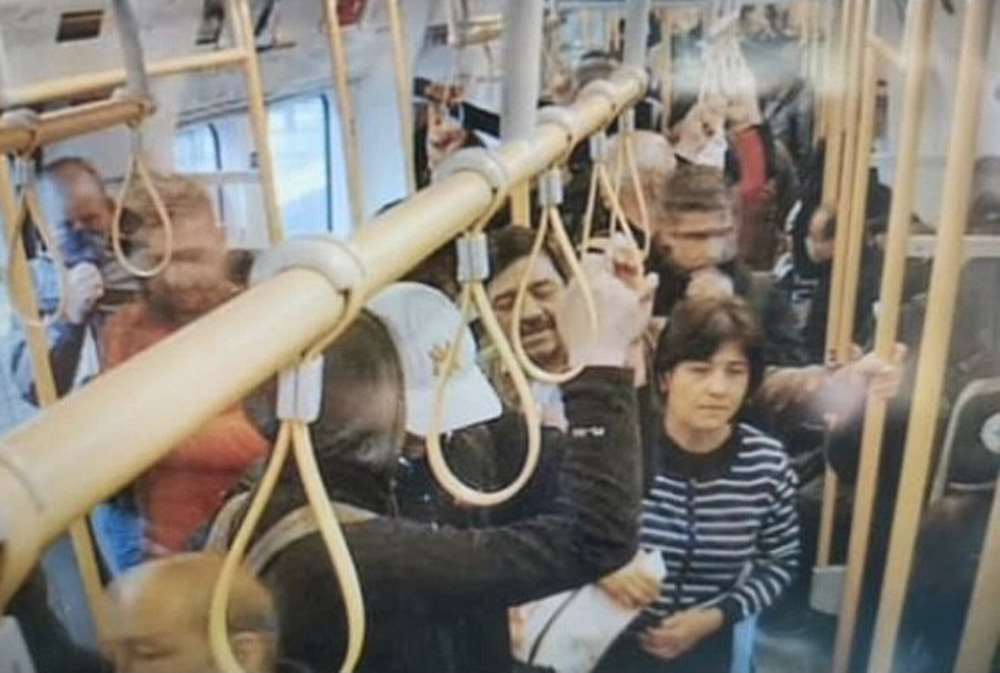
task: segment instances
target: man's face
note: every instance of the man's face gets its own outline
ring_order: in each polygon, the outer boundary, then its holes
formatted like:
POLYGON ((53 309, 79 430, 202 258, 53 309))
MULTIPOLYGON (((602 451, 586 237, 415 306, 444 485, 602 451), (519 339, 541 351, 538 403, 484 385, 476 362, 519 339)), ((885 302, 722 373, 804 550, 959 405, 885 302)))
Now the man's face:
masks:
POLYGON ((718 431, 731 423, 739 410, 748 391, 750 371, 749 362, 741 345, 736 342, 726 342, 707 360, 686 360, 679 363, 663 379, 662 384, 666 393, 665 410, 669 422, 692 433, 709 433, 718 431))
POLYGON ((113 631, 110 652, 117 673, 175 673, 181 671, 201 671, 210 672, 216 670, 204 625, 190 615, 190 602, 177 587, 153 582, 144 582, 134 588, 112 607, 113 631))
MULTIPOLYGON (((223 231, 215 224, 212 212, 178 216, 174 220, 174 237, 170 262, 162 272, 148 281, 147 288, 150 299, 153 303, 172 314, 184 317, 195 317, 212 309, 232 295, 234 287, 227 277, 226 255, 223 231)), ((162 259, 166 251, 166 242, 163 229, 152 231, 149 240, 149 254, 154 264, 162 259)))
POLYGON ((662 259, 666 260, 677 270, 688 273, 704 268, 721 264, 731 259, 733 251, 733 241, 736 231, 732 216, 724 210, 716 211, 683 211, 664 214, 654 228, 654 243, 662 259))
POLYGON ((62 179, 54 177, 42 190, 42 201, 46 214, 53 222, 59 247, 65 258, 68 267, 83 261, 99 263, 109 238, 114 211, 113 204, 104 191, 103 187, 89 175, 78 175, 62 179))
MULTIPOLYGON (((542 254, 534 264, 523 305, 520 329, 524 349, 533 362, 550 371, 559 371, 568 367, 568 355, 558 326, 557 315, 565 295, 565 284, 548 255, 542 254)), ((508 336, 512 333, 514 303, 520 281, 527 268, 528 258, 524 257, 509 266, 490 281, 487 289, 491 304, 503 329, 508 336)))
POLYGON ((88 176, 83 176, 71 181, 67 190, 67 208, 70 221, 75 230, 89 232, 109 236, 114 212, 112 203, 101 186, 88 176))

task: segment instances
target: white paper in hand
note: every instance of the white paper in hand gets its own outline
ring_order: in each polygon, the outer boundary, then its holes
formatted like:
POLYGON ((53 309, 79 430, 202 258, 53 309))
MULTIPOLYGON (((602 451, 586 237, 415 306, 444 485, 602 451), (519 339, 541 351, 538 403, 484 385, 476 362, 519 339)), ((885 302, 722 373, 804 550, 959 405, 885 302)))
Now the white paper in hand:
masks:
MULTIPOLYGON (((594 583, 576 590, 560 593, 530 604, 523 626, 523 637, 515 639, 514 656, 519 660, 536 665, 553 667, 560 673, 589 673, 596 665, 603 654, 621 633, 639 614, 642 610, 625 608, 613 600, 594 583)), ((636 562, 648 573, 661 581, 666 576, 666 570, 659 552, 642 551, 636 562)))

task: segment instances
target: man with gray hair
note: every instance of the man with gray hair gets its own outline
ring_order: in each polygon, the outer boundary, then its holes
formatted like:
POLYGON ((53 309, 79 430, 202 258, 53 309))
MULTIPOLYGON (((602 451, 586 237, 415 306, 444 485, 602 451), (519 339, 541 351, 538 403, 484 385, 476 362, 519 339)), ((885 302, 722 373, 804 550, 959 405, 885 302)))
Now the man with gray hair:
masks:
MULTIPOLYGON (((93 377, 100 370, 99 337, 101 328, 107 315, 139 291, 139 284, 116 261, 110 247, 110 235, 115 205, 106 192, 100 175, 91 163, 81 158, 62 158, 46 166, 41 173, 39 192, 42 208, 54 231, 54 243, 59 249, 65 268, 62 309, 59 315, 53 315, 59 308, 59 271, 49 255, 37 255, 31 264, 38 296, 39 310, 43 316, 53 316, 48 328, 49 356, 57 394, 61 396, 93 377)), ((37 405, 36 373, 31 363, 26 341, 22 337, 12 350, 11 369, 21 394, 27 402, 37 405)))

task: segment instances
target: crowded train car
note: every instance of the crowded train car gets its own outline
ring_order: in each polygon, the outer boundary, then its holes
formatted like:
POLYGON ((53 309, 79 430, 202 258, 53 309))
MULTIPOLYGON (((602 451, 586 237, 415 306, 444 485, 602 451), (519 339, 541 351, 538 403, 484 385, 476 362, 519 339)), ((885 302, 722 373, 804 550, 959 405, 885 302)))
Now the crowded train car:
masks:
POLYGON ((0 0, 0 605, 0 673, 1000 673, 1000 127, 1000 8, 985 0, 0 0))

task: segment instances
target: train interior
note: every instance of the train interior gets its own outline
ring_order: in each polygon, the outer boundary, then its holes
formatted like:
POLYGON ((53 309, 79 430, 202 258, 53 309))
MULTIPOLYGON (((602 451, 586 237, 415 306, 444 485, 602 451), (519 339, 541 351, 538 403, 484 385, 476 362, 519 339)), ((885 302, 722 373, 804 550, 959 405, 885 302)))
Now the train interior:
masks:
MULTIPOLYGON (((740 191, 756 173, 741 136, 750 128, 766 157, 761 187, 744 190, 739 247, 754 285, 781 299, 791 318, 775 329, 786 346, 769 365, 832 370, 850 360, 852 347, 886 356, 897 341, 908 347, 899 390, 889 404, 859 403, 857 428, 838 426, 835 412, 779 422, 767 430, 785 443, 801 482, 796 495, 802 545, 800 576, 756 620, 751 668, 759 673, 952 670, 968 673, 1000 672, 1000 602, 997 477, 1000 460, 1000 61, 1000 11, 993 0, 796 0, 789 2, 670 0, 390 0, 0 0, 0 191, 17 209, 3 209, 5 243, 0 249, 0 468, 2 485, 36 478, 22 450, 49 428, 67 443, 150 403, 154 381, 136 382, 133 405, 82 420, 73 403, 112 369, 106 344, 84 346, 83 361, 54 392, 16 364, 55 343, 40 278, 24 271, 42 257, 66 264, 50 312, 73 310, 67 289, 74 268, 29 205, 47 167, 83 158, 117 207, 118 239, 128 235, 120 198, 150 175, 182 176, 201 186, 223 231, 228 273, 246 283, 253 261, 280 244, 333 239, 391 266, 368 272, 374 290, 400 277, 483 216, 481 206, 440 205, 440 220, 466 223, 433 246, 428 235, 402 233, 435 220, 435 203, 471 201, 467 163, 436 172, 455 153, 478 147, 532 177, 555 163, 524 159, 567 124, 544 110, 620 91, 597 85, 621 65, 644 72, 644 90, 600 123, 572 121, 606 139, 636 134, 639 164, 664 141, 679 164, 712 163, 740 191), (59 121, 91 107, 131 104, 138 92, 153 104, 123 121, 60 130, 59 121), (750 124, 695 114, 714 95, 749 110, 750 124), (830 247, 825 281, 803 271, 796 259, 819 242, 830 247), (822 206, 835 210, 836 231, 813 232, 810 216, 822 206), (830 278, 818 333, 808 334, 820 286, 830 278), (378 235, 395 227, 397 249, 377 248, 378 235), (879 562, 876 585, 863 568, 879 562)), ((27 531, 0 499, 0 608, 34 567, 48 585, 47 610, 76 647, 98 650, 103 627, 93 588, 115 578, 104 551, 70 526, 116 492, 147 488, 159 447, 127 462, 86 508, 50 516, 39 509, 36 547, 5 567, 4 544, 27 531)), ((558 157, 566 159, 563 216, 575 246, 594 207, 598 229, 616 227, 615 197, 587 204, 589 174, 602 161, 601 144, 578 136, 558 157)), ((104 276, 95 308, 108 321, 151 292, 157 271, 124 264, 117 278, 104 276)), ((6 622, 0 633, 0 672, 61 670, 47 665, 6 622)), ((507 221, 538 228, 551 202, 542 184, 512 187, 507 221)), ((200 317, 182 332, 199 335, 205 354, 251 347, 241 331, 208 333, 200 317)), ((178 437, 194 433, 204 421, 177 390, 178 437)), ((266 378, 257 367, 218 398, 230 405, 266 378)), ((54 487, 90 462, 78 453, 77 467, 36 468, 54 487)), ((136 328, 121 337, 126 349, 147 336, 136 328)), ((288 326, 269 338, 296 340, 302 329, 288 326)), ((585 671, 556 661, 532 670, 585 671)), ((658 192, 640 186, 653 213, 658 192)), ((632 240, 653 236, 633 223, 632 240)), ((171 252, 147 264, 170 266, 171 252)), ((483 342, 490 329, 472 325, 483 342)), ((90 537, 100 537, 90 513, 90 537)))

